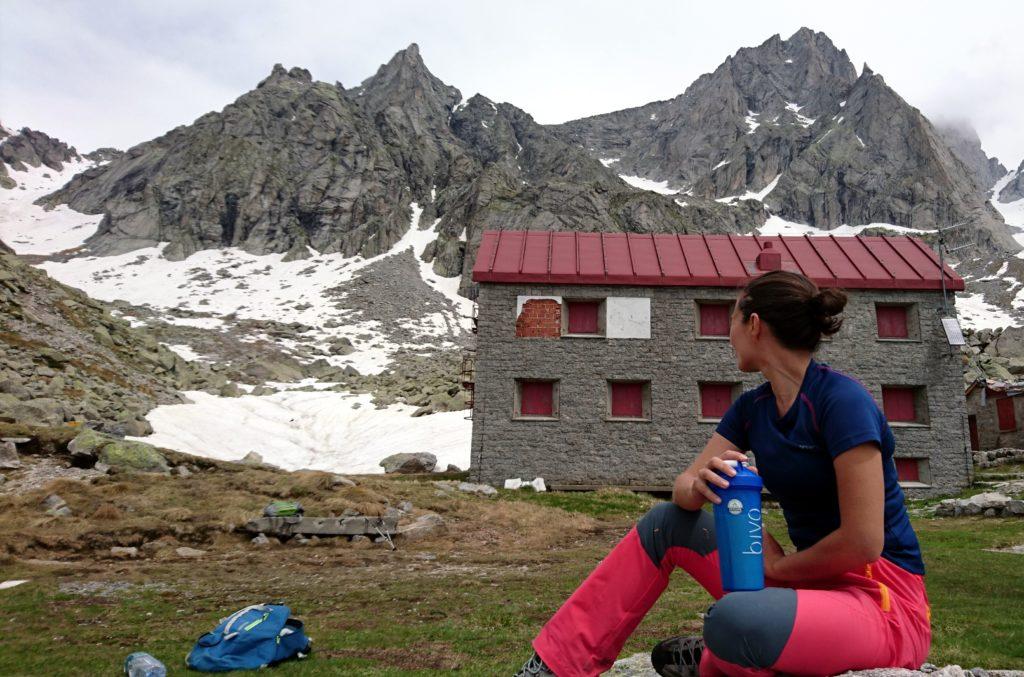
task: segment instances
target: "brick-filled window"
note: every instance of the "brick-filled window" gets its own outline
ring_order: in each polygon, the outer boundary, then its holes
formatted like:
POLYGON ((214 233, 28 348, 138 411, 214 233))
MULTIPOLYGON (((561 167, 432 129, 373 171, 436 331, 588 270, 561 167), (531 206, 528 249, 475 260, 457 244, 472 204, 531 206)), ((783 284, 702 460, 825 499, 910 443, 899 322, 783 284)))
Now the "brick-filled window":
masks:
POLYGON ((651 394, 650 381, 608 381, 608 417, 612 419, 623 419, 646 420, 650 419, 651 405, 651 394))
POLYGON ((700 403, 700 418, 707 419, 719 419, 724 415, 731 405, 739 388, 739 384, 733 383, 699 383, 700 403))
POLYGON ((515 396, 514 417, 518 419, 549 419, 558 418, 558 380, 517 379, 515 396))
POLYGON ((1012 432, 1018 430, 1015 412, 1015 402, 1013 397, 1004 397, 996 400, 996 407, 1000 432, 1012 432))
POLYGON ((927 397, 925 388, 921 386, 882 386, 883 411, 889 423, 909 423, 924 424, 928 423, 927 406, 927 397))
POLYGON ((920 464, 918 459, 908 458, 895 458, 894 460, 897 472, 897 477, 899 481, 906 482, 921 482, 920 469, 920 464))
POLYGON ((698 335, 702 337, 728 337, 729 333, 732 305, 727 303, 705 302, 698 302, 698 335))
POLYGON ((566 299, 565 304, 563 335, 584 336, 600 336, 604 334, 604 304, 603 300, 587 299, 578 299, 572 300, 566 299))
POLYGON ((919 338, 917 311, 915 304, 875 304, 876 316, 877 335, 878 339, 901 340, 915 340, 919 338))

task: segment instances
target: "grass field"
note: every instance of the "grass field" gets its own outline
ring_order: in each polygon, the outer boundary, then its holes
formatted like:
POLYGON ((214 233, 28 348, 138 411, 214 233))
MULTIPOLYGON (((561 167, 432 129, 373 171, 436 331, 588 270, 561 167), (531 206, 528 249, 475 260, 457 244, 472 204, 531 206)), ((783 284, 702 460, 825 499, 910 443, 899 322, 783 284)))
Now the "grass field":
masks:
MULTIPOLYGON (((209 546, 208 556, 196 561, 160 557, 129 562, 80 555, 60 561, 8 557, 0 567, 0 579, 28 578, 31 582, 0 592, 0 622, 4 623, 0 675, 114 675, 128 652, 146 649, 166 663, 171 674, 185 673, 184 658, 196 637, 233 610, 257 601, 283 600, 305 621, 315 649, 312 658, 273 669, 280 675, 423 675, 456 670, 475 675, 509 675, 530 653, 529 643, 536 631, 655 498, 623 492, 533 494, 502 492, 500 499, 460 498, 445 508, 438 497, 431 509, 446 512, 451 528, 447 537, 409 544, 394 552, 377 545, 361 549, 342 542, 255 549, 240 536, 223 534, 209 546)), ((928 567, 928 585, 933 608, 934 636, 931 663, 1024 669, 1024 556, 986 551, 1024 542, 1024 521, 992 518, 915 519, 928 567)), ((623 656, 648 650, 657 640, 674 634, 698 633, 709 596, 679 573, 624 649, 623 656)), ((428 483, 392 482, 396 490, 427 503, 428 483)), ((782 535, 778 511, 767 511, 771 532, 782 535)))

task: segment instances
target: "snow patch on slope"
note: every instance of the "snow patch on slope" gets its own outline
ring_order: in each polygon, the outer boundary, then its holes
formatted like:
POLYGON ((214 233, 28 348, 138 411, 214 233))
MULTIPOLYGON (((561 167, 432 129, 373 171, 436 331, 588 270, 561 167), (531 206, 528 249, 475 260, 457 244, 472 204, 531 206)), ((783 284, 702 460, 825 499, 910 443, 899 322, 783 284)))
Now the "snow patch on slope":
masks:
POLYGON ((441 469, 450 463, 465 469, 469 467, 471 423, 464 412, 446 412, 416 418, 410 417, 415 407, 400 404, 376 410, 371 396, 331 392, 284 392, 258 397, 221 398, 202 392, 185 392, 192 403, 157 407, 147 417, 156 432, 146 438, 136 438, 151 444, 220 460, 239 460, 252 451, 260 453, 265 461, 289 470, 305 468, 344 473, 381 473, 380 459, 401 452, 428 452, 436 455, 441 469))
POLYGON ((660 182, 636 176, 624 175, 620 174, 619 178, 631 185, 638 188, 666 195, 677 195, 679 191, 668 188, 668 181, 662 181, 660 182))
MULTIPOLYGON (((1017 242, 1024 246, 1024 198, 1011 202, 1001 202, 998 195, 1006 185, 1015 178, 1018 172, 1010 172, 999 180, 993 187, 990 202, 995 209, 999 212, 1009 227, 1011 234, 1017 242)), ((1017 253, 1018 258, 1024 258, 1024 251, 1017 253)))
POLYGON ((15 189, 0 189, 0 238, 19 254, 47 255, 81 246, 87 238, 94 234, 103 215, 86 215, 61 205, 49 211, 35 205, 34 201, 52 192, 69 181, 75 175, 93 167, 95 163, 87 161, 66 162, 62 171, 57 172, 44 165, 37 168, 30 167, 25 171, 18 171, 8 167, 10 177, 19 184, 15 189))
POLYGON ((738 201, 747 200, 754 200, 763 201, 776 187, 781 177, 781 172, 767 185, 761 190, 756 192, 750 191, 742 195, 717 198, 716 201, 723 204, 735 205, 738 201))

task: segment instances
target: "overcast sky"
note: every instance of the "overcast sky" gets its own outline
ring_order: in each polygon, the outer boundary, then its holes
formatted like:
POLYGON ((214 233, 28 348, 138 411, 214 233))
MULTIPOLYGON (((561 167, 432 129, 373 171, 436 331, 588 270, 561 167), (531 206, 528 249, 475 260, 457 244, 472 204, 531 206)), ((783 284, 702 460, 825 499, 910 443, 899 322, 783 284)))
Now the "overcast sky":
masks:
POLYGON ((977 2, 770 2, 725 2, 505 0, 328 2, 309 0, 0 0, 0 118, 6 126, 31 126, 67 141, 83 152, 101 146, 129 147, 230 103, 269 73, 274 62, 308 68, 316 79, 354 87, 397 51, 416 41, 430 71, 468 96, 476 92, 519 106, 546 124, 674 97, 702 73, 709 72, 740 47, 757 45, 777 32, 785 38, 804 25, 827 33, 840 48, 845 48, 859 69, 865 61, 906 99, 934 120, 944 117, 968 119, 978 131, 986 151, 1015 167, 1024 157, 1024 6, 1020 0, 977 2))

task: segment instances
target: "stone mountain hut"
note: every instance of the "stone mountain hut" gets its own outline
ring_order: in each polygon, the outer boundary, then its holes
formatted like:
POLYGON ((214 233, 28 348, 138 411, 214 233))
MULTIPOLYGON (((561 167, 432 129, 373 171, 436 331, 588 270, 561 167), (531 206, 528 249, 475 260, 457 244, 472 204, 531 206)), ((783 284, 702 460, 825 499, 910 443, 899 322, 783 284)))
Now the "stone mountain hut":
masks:
POLYGON ((952 347, 943 324, 943 285, 950 292, 964 289, 964 282, 924 243, 911 237, 786 237, 560 232, 488 231, 482 236, 471 278, 479 285, 471 466, 473 479, 499 485, 506 479, 543 477, 553 489, 591 489, 607 486, 668 491, 676 475, 698 455, 733 398, 760 383, 760 375, 738 372, 727 336, 731 309, 739 287, 766 270, 800 271, 821 286, 839 286, 849 294, 842 331, 822 343, 816 358, 864 382, 888 418, 897 440, 897 469, 904 486, 913 494, 928 495, 954 491, 970 483, 971 468, 960 351, 952 347))

